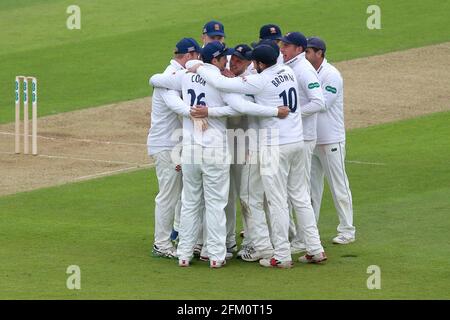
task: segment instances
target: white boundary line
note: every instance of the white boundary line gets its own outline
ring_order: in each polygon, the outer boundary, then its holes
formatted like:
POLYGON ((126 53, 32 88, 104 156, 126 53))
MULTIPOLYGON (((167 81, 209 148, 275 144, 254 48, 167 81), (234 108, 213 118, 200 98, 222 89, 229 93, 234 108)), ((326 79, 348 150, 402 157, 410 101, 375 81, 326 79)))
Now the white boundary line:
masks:
MULTIPOLYGON (((106 163, 115 164, 130 165, 139 166, 143 165, 147 165, 148 164, 144 164, 129 162, 122 161, 108 160, 94 159, 65 156, 51 155, 40 154, 36 155, 36 157, 40 157, 52 159, 65 159, 81 161, 101 162, 106 163)), ((12 152, 1 152, 0 150, 0 154, 16 155, 12 152)))
POLYGON ((73 182, 92 179, 104 176, 108 176, 124 172, 136 170, 141 169, 149 168, 154 166, 154 164, 147 164, 145 165, 135 166, 121 169, 104 172, 101 173, 84 176, 73 179, 72 182, 73 182))
POLYGON ((344 162, 350 163, 366 165, 384 166, 388 165, 385 163, 368 162, 359 161, 353 160, 347 160, 344 162))
MULTIPOLYGON (((147 146, 147 144, 137 143, 116 142, 108 141, 97 140, 91 139, 71 138, 61 138, 44 136, 38 135, 37 137, 41 139, 44 139, 56 141, 74 141, 81 142, 94 143, 112 145, 117 145, 136 146, 147 146)), ((14 133, 6 132, 0 132, 1 135, 14 135, 14 133)), ((23 136, 23 134, 20 135, 23 136)))

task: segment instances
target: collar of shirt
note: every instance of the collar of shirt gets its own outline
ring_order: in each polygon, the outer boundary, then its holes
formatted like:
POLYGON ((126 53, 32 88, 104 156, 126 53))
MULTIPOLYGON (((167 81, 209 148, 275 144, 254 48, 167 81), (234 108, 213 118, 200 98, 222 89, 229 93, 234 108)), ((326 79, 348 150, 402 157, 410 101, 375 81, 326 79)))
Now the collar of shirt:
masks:
POLYGON ((186 69, 174 59, 173 58, 170 62, 171 65, 178 70, 179 70, 186 69))
POLYGON ((305 59, 305 52, 303 52, 298 55, 294 57, 290 60, 286 62, 285 61, 285 65, 291 65, 296 63, 297 62, 302 61, 300 60, 305 59))
POLYGON ((320 72, 327 63, 327 59, 325 57, 322 63, 318 69, 317 68, 317 73, 321 73, 320 72))

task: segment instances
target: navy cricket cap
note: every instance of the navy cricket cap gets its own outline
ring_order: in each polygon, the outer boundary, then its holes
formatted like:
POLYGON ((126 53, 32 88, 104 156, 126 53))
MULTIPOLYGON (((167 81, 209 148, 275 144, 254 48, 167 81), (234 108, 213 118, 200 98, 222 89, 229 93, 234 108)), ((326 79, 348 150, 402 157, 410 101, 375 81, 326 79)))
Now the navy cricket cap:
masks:
POLYGON ((256 46, 249 56, 252 60, 254 60, 258 62, 261 62, 267 65, 272 65, 276 64, 279 54, 273 47, 267 44, 262 44, 257 46, 256 46))
POLYGON ((249 56, 252 50, 248 45, 244 44, 238 44, 233 50, 232 48, 233 52, 232 55, 234 55, 241 59, 246 60, 251 60, 249 56))
POLYGON ((275 40, 269 39, 263 39, 256 43, 252 43, 252 47, 255 48, 260 45, 268 45, 272 47, 277 53, 278 56, 280 53, 280 48, 275 40))
POLYGON ((326 47, 325 42, 321 39, 317 37, 309 37, 307 41, 307 47, 310 48, 316 48, 324 51, 322 52, 325 53, 326 49, 326 47))
POLYGON ((175 54, 183 54, 191 52, 200 52, 201 50, 200 46, 199 45, 195 39, 191 38, 182 38, 176 45, 175 54))
POLYGON ((218 41, 213 41, 209 43, 201 50, 201 52, 202 60, 207 63, 210 63, 213 58, 217 58, 221 56, 229 55, 233 53, 233 49, 230 49, 226 47, 226 45, 218 41))
POLYGON ((298 32, 290 32, 280 39, 280 40, 285 43, 292 44, 294 45, 303 47, 303 49, 306 49, 307 45, 307 40, 305 36, 302 33, 298 32))
POLYGON ((268 39, 277 40, 281 38, 282 36, 281 30, 280 27, 274 24, 266 24, 268 25, 263 25, 260 29, 260 39, 268 39))
POLYGON ((209 36, 221 36, 225 37, 224 27, 222 23, 214 20, 213 20, 206 23, 203 28, 203 34, 207 34, 209 36))

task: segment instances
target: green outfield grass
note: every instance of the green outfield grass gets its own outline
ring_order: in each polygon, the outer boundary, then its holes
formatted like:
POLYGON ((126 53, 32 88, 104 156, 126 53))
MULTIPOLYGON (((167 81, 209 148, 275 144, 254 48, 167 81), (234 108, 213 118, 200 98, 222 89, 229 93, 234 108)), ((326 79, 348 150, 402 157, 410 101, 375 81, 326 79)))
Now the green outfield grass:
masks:
POLYGON ((170 59, 175 43, 184 36, 199 38, 203 24, 213 18, 221 20, 225 25, 228 45, 257 40, 260 25, 271 22, 279 24, 284 32, 288 31, 301 30, 307 35, 319 35, 328 42, 328 55, 331 61, 341 60, 449 41, 448 24, 449 1, 436 0, 424 1, 363 1, 359 0, 309 1, 286 0, 282 1, 262 1, 258 0, 214 2, 207 5, 201 0, 181 1, 131 0, 127 1, 89 0, 75 1, 81 8, 82 30, 70 30, 66 29, 67 7, 75 3, 71 0, 1 0, 0 8, 0 123, 13 122, 13 95, 14 77, 19 74, 34 75, 39 78, 39 115, 45 115, 147 96, 152 92, 147 83, 149 75, 163 69, 170 59), (381 8, 382 30, 368 30, 366 26, 368 4, 378 4, 381 8))
POLYGON ((172 299, 399 299, 449 299, 450 272, 448 268, 450 263, 448 233, 449 228, 450 160, 449 126, 450 111, 402 122, 355 130, 348 134, 348 160, 384 164, 380 165, 348 163, 347 167, 353 194, 358 241, 348 246, 331 245, 331 239, 335 234, 337 218, 327 192, 320 222, 321 235, 329 257, 327 265, 297 265, 291 270, 274 270, 262 268, 256 264, 233 260, 223 269, 211 270, 206 263, 196 261, 190 269, 179 268, 175 260, 156 258, 149 256, 152 242, 154 199, 157 190, 154 170, 145 170, 79 183, 28 192, 0 198, 0 298, 79 299, 119 298, 172 299), (81 269, 81 291, 66 290, 66 267, 77 264, 81 269), (381 269, 381 290, 368 290, 366 286, 368 265, 378 265, 381 269))

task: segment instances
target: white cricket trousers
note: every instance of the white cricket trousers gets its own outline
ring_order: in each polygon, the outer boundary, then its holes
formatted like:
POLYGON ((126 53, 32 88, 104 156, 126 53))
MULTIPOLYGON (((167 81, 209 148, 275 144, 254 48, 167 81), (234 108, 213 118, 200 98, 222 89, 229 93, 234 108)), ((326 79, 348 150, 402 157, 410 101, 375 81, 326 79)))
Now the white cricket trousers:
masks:
POLYGON ((307 253, 313 255, 323 251, 313 211, 311 204, 311 200, 308 192, 306 168, 306 154, 304 142, 298 142, 277 146, 269 146, 261 148, 261 176, 268 203, 270 220, 272 241, 274 248, 274 258, 283 261, 291 261, 290 245, 288 236, 289 232, 289 216, 288 201, 291 202, 293 209, 305 235, 305 242, 307 253))
MULTIPOLYGON (((240 184, 242 165, 238 164, 230 164, 230 174, 229 193, 227 205, 225 208, 226 222, 226 228, 227 232, 226 239, 226 248, 233 248, 236 244, 236 201, 239 194, 240 184)), ((205 239, 207 238, 207 233, 203 226, 205 223, 205 215, 203 215, 203 218, 200 223, 200 229, 198 237, 195 243, 202 245, 201 256, 207 256, 207 243, 205 239)))
MULTIPOLYGON (((303 247, 304 245, 304 235, 301 229, 301 226, 298 220, 294 219, 294 214, 291 209, 290 213, 291 213, 290 227, 289 232, 292 246, 303 247)), ((316 145, 316 140, 305 140, 304 145, 306 154, 305 161, 306 172, 308 184, 307 185, 308 189, 308 193, 311 194, 311 166, 313 153, 316 145)))
POLYGON ((174 222, 174 218, 176 214, 176 210, 181 208, 178 204, 181 199, 182 185, 182 173, 176 171, 176 165, 172 160, 171 155, 172 151, 162 151, 153 155, 155 162, 156 173, 158 182, 159 191, 155 199, 155 220, 154 243, 161 250, 172 248, 172 243, 170 239, 170 236, 174 222))
POLYGON ((270 239, 268 225, 264 208, 264 190, 260 174, 259 155, 257 151, 249 151, 248 158, 242 169, 242 174, 240 192, 241 210, 243 216, 245 237, 243 242, 244 244, 253 246, 256 251, 272 250, 273 248, 270 239))
POLYGON ((236 206, 236 202, 239 196, 240 191, 241 175, 243 164, 231 164, 230 169, 230 186, 228 203, 225 209, 226 217, 227 232, 227 236, 226 243, 228 249, 236 245, 236 213, 237 209, 236 206))
POLYGON ((320 210, 324 186, 324 176, 326 176, 330 189, 339 220, 339 224, 337 228, 338 234, 353 238, 355 237, 355 228, 353 225, 353 216, 352 195, 350 190, 349 183, 345 168, 345 141, 340 143, 321 145, 316 145, 312 159, 311 178, 311 191, 312 204, 317 221, 319 220, 320 210))
MULTIPOLYGON (((216 159, 208 157, 212 148, 201 148, 206 152, 202 159, 202 163, 196 164, 189 164, 183 160, 182 168, 183 174, 183 179, 182 204, 180 217, 179 240, 177 251, 179 259, 191 259, 193 255, 193 249, 198 237, 202 219, 203 219, 203 198, 204 202, 205 213, 203 228, 206 228, 206 239, 208 255, 209 259, 219 261, 225 260, 226 252, 226 222, 225 209, 228 200, 229 186, 229 162, 221 163, 217 163, 216 159)), ((223 153, 218 148, 217 153, 223 153)), ((183 148, 183 153, 185 153, 186 148, 183 148)))

